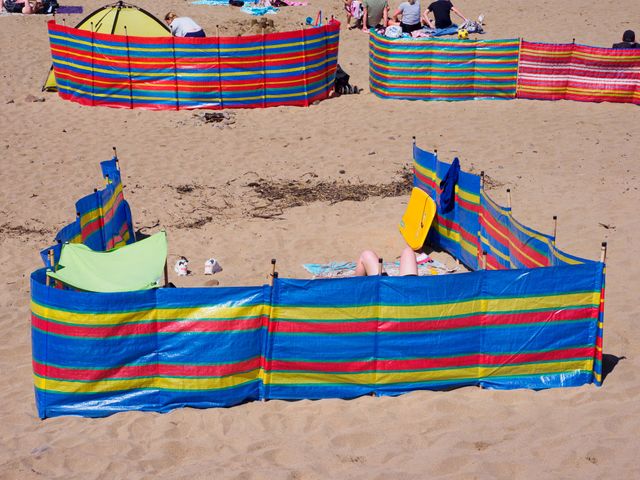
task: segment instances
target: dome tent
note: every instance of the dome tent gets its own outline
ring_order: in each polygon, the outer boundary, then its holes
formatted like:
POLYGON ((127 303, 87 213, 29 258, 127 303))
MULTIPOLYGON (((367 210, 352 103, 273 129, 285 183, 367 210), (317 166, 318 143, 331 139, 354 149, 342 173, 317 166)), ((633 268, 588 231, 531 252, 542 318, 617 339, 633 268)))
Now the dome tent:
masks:
MULTIPOLYGON (((94 11, 78 23, 74 28, 101 33, 147 37, 164 37, 171 36, 170 30, 164 23, 147 11, 137 6, 118 1, 117 3, 106 5, 94 11)), ((47 79, 42 88, 43 91, 58 91, 52 65, 47 79)))

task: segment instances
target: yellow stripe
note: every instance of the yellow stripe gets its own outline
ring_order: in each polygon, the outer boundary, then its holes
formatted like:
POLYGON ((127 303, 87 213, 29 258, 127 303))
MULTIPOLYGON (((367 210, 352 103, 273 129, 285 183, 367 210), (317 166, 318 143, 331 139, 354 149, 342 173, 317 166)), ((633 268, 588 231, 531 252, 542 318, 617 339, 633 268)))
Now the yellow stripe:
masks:
POLYGON ((149 389, 194 390, 210 390, 221 389, 238 386, 260 378, 260 368, 248 372, 222 377, 194 378, 180 377, 151 377, 122 380, 105 380, 89 382, 81 382, 51 379, 34 375, 35 387, 43 390, 67 393, 97 393, 144 388, 149 389))
POLYGON ((214 390, 239 386, 261 378, 271 385, 326 384, 382 385, 386 384, 452 380, 474 378, 488 378, 496 376, 534 375, 581 371, 592 371, 593 359, 562 362, 547 362, 508 366, 484 367, 474 367, 406 372, 379 373, 371 372, 355 374, 332 374, 305 372, 269 372, 268 376, 258 368, 249 372, 223 377, 193 378, 181 377, 150 377, 125 380, 103 380, 91 382, 81 382, 51 379, 34 375, 34 385, 39 389, 53 392, 68 393, 101 393, 135 389, 161 389, 187 391, 192 390, 214 390))
POLYGON ((457 368, 449 369, 385 373, 381 372, 377 374, 373 372, 354 374, 331 374, 307 372, 270 372, 270 385, 321 384, 329 384, 342 383, 363 385, 405 383, 429 381, 441 381, 474 378, 488 378, 498 376, 525 375, 535 375, 577 371, 581 370, 592 371, 593 359, 562 362, 548 362, 509 366, 457 368))
POLYGON ((488 310, 495 313, 528 310, 574 307, 586 307, 598 304, 599 292, 585 292, 573 294, 501 299, 476 299, 454 303, 446 303, 426 305, 398 306, 387 306, 311 307, 290 306, 284 307, 273 306, 272 318, 276 320, 316 319, 326 321, 344 321, 350 319, 361 319, 382 317, 388 319, 415 319, 470 315, 482 313, 488 310))
MULTIPOLYGON (((374 318, 409 319, 432 318, 478 314, 488 310, 495 313, 527 310, 590 306, 599 304, 599 292, 586 292, 573 294, 501 299, 477 299, 461 302, 407 306, 365 306, 333 307, 301 307, 297 306, 273 307, 272 318, 276 320, 315 319, 330 321, 344 321, 351 318, 356 319, 374 318)), ((236 307, 202 307, 167 309, 152 309, 134 312, 120 313, 91 313, 69 312, 46 307, 31 301, 31 311, 39 317, 62 323, 91 326, 112 325, 121 325, 141 321, 181 319, 179 320, 232 319, 263 315, 268 311, 269 306, 265 304, 236 307)))
POLYGON ((241 317, 264 315, 268 309, 268 305, 260 304, 252 306, 226 307, 217 306, 168 309, 153 309, 122 313, 92 313, 70 312, 46 307, 31 301, 31 309, 34 314, 43 318, 63 323, 92 326, 111 325, 122 325, 141 321, 183 319, 235 319, 241 317))

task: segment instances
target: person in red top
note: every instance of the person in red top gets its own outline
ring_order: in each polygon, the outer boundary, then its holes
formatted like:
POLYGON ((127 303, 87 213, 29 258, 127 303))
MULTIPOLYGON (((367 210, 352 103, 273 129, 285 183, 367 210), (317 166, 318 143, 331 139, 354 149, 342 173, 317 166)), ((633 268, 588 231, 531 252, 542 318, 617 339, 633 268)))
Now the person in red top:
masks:
POLYGON ((467 20, 461 12, 455 8, 449 0, 437 0, 429 5, 422 18, 425 24, 426 24, 433 29, 445 29, 453 26, 451 19, 450 12, 454 12, 458 16, 465 22, 467 20), (429 11, 433 14, 435 21, 435 25, 428 15, 429 11))

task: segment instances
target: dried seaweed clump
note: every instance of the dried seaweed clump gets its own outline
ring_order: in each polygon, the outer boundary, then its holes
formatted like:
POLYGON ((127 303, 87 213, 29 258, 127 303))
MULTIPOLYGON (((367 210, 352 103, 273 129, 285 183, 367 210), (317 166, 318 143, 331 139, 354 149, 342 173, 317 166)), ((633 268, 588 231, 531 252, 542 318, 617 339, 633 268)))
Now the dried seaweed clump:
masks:
POLYGON ((397 172, 398 178, 389 183, 381 184, 353 183, 337 180, 330 181, 298 180, 272 180, 261 178, 246 185, 259 195, 262 202, 267 202, 266 205, 254 205, 251 216, 262 218, 272 218, 282 214, 284 209, 305 205, 314 202, 326 202, 333 204, 345 201, 364 201, 372 197, 392 197, 401 196, 409 193, 412 187, 413 171, 409 166, 405 166, 397 172))

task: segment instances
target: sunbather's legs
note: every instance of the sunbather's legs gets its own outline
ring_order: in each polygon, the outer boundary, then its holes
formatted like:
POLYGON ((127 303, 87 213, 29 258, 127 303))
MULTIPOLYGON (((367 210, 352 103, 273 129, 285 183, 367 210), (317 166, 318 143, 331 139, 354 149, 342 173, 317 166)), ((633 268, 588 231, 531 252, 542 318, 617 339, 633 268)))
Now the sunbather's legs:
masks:
POLYGON ((407 246, 403 251, 400 258, 400 270, 399 272, 400 276, 411 275, 418 275, 418 270, 415 253, 411 248, 407 246))
POLYGON ((370 250, 364 250, 361 254, 357 262, 355 273, 356 276, 365 276, 378 275, 379 263, 379 259, 378 255, 374 252, 370 250))

